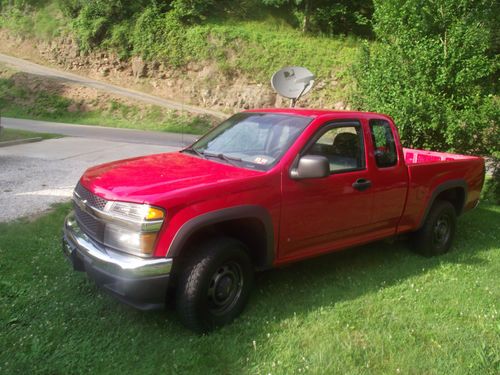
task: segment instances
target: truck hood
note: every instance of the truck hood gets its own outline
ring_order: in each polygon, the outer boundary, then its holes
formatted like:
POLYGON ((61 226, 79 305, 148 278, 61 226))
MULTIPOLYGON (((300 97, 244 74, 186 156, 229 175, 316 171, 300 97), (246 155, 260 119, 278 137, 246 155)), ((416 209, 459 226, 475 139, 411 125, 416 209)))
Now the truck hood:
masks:
POLYGON ((231 165, 201 158, 178 152, 152 155, 116 161, 89 168, 82 176, 81 182, 87 189, 108 200, 120 200, 133 202, 154 204, 165 197, 165 195, 174 191, 178 193, 205 187, 255 176, 262 175, 262 172, 236 167, 231 165))

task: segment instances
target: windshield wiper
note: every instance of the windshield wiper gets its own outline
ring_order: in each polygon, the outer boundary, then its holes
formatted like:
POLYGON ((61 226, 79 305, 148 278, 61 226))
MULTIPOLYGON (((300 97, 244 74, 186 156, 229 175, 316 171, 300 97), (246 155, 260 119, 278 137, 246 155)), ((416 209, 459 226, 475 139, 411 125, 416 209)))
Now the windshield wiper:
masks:
POLYGON ((199 151, 195 148, 192 146, 186 147, 183 151, 191 152, 202 158, 205 158, 204 153, 199 151))
POLYGON ((234 166, 238 166, 233 162, 241 162, 242 160, 241 158, 233 157, 226 155, 222 153, 214 153, 205 151, 204 153, 203 151, 203 155, 211 157, 215 157, 228 162, 229 163, 234 166))

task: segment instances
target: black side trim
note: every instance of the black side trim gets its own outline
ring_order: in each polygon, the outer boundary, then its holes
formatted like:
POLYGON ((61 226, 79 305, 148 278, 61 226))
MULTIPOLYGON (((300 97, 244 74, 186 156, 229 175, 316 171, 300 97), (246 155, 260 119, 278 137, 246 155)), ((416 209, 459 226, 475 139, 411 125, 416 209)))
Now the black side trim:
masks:
POLYGON ((462 188, 464 192, 464 201, 462 206, 457 214, 458 217, 463 211, 465 205, 467 201, 468 189, 467 183, 461 179, 457 179, 455 180, 451 180, 443 183, 437 186, 434 190, 430 198, 423 216, 419 224, 418 229, 422 227, 438 195, 443 192, 450 189, 457 188, 462 188))
POLYGON ((180 254, 184 246, 192 235, 197 231, 208 226, 230 220, 254 218, 259 220, 263 225, 265 230, 267 247, 266 250, 266 263, 263 268, 270 268, 275 260, 274 237, 274 233, 272 220, 270 214, 264 207, 256 205, 242 205, 209 212, 194 218, 183 224, 176 234, 168 250, 167 255, 170 258, 174 258, 180 254))

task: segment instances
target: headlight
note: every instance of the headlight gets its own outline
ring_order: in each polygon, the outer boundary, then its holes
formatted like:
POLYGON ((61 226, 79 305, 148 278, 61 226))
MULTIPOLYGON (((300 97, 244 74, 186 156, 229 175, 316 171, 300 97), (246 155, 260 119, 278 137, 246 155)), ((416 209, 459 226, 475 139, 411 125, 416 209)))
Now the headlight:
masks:
POLYGON ((122 251, 142 256, 151 256, 154 251, 158 233, 161 228, 165 217, 165 212, 161 208, 153 207, 148 205, 111 201, 107 203, 103 213, 103 220, 105 224, 103 241, 105 245, 122 251))
POLYGON ((164 220, 164 211, 161 209, 147 205, 129 203, 121 202, 109 202, 105 210, 111 214, 131 221, 138 222, 148 221, 155 220, 164 220))

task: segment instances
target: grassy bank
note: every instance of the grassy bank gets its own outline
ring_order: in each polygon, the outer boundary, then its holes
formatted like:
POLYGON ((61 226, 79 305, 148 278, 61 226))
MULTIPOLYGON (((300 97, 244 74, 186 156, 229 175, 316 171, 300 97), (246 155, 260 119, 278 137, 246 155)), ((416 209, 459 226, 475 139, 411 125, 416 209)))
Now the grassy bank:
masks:
MULTIPOLYGON (((207 61, 217 66, 217 70, 233 78, 243 77, 250 83, 256 82, 267 85, 273 73, 285 66, 305 66, 315 74, 320 84, 309 94, 315 103, 320 99, 327 103, 333 103, 340 100, 346 100, 352 81, 349 70, 360 50, 361 42, 357 37, 333 37, 306 35, 284 23, 272 18, 265 21, 236 21, 212 22, 186 27, 174 25, 178 35, 169 30, 166 38, 163 34, 154 32, 155 23, 150 24, 148 16, 143 22, 140 17, 136 24, 145 23, 143 27, 136 27, 127 38, 135 43, 132 51, 150 60, 166 61, 181 68, 192 62, 197 63, 207 61)), ((155 20, 169 25, 170 19, 162 20, 160 15, 150 15, 155 20)), ((105 44, 112 48, 120 48, 113 40, 108 40, 105 44)), ((208 77, 207 86, 213 84, 208 77)))
POLYGON ((181 327, 173 312, 141 313, 123 306, 101 292, 82 275, 71 271, 60 250, 60 231, 63 218, 70 207, 64 205, 34 222, 23 221, 0 225, 0 347, 0 372, 4 374, 23 373, 79 373, 272 374, 398 373, 455 374, 498 374, 500 367, 500 335, 499 312, 500 291, 499 206, 482 206, 461 218, 453 251, 443 257, 429 259, 409 253, 404 243, 389 244, 383 243, 372 244, 346 252, 323 257, 258 275, 256 289, 244 314, 233 324, 206 336, 196 336, 181 327))
POLYGON ((39 133, 28 131, 16 129, 10 129, 3 128, 0 134, 0 142, 7 142, 34 138, 49 139, 58 138, 62 137, 61 135, 48 133, 39 133))
POLYGON ((152 105, 145 105, 133 104, 128 101, 90 89, 80 88, 76 89, 56 81, 6 69, 0 66, 0 111, 2 116, 29 119, 102 126, 171 132, 182 132, 192 134, 203 134, 216 123, 210 117, 190 115, 152 105), (72 95, 72 91, 79 93, 72 95))

